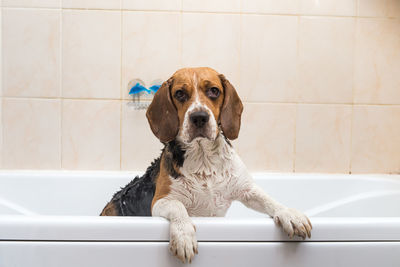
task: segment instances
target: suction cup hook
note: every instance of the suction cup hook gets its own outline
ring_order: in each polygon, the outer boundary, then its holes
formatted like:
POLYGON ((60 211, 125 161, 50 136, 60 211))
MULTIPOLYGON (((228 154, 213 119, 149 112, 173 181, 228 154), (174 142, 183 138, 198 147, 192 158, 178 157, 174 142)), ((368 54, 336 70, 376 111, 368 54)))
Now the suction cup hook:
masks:
POLYGON ((129 102, 128 105, 133 107, 133 108, 138 110, 143 109, 147 109, 148 105, 149 107, 150 102, 149 102, 157 91, 161 86, 162 84, 162 80, 160 79, 155 80, 151 83, 149 88, 147 88, 144 82, 140 79, 132 79, 128 84, 129 95, 133 96, 132 97, 132 102, 129 102))

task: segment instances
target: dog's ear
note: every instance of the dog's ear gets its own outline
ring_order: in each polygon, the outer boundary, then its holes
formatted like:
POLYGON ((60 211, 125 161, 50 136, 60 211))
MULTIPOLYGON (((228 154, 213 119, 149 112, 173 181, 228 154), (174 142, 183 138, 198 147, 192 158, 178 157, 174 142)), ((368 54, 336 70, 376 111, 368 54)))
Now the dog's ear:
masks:
POLYGON ((157 90, 151 103, 147 110, 146 115, 152 131, 159 140, 164 143, 171 141, 175 138, 178 133, 179 129, 179 121, 177 112, 176 108, 173 103, 171 97, 170 88, 173 82, 173 78, 170 78, 162 84, 162 86, 157 90))
POLYGON ((224 134, 228 139, 233 140, 237 138, 239 133, 241 122, 241 116, 243 109, 243 105, 235 89, 230 82, 226 79, 224 75, 220 74, 219 77, 224 88, 224 100, 221 111, 220 118, 220 122, 222 130, 224 134))

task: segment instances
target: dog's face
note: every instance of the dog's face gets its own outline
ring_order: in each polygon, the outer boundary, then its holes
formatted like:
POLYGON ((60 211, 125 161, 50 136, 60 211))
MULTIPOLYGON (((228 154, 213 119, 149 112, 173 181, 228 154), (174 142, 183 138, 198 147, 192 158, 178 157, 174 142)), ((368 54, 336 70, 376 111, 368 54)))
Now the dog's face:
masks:
POLYGON ((223 103, 224 95, 224 90, 220 79, 217 73, 212 69, 186 69, 176 72, 173 78, 173 83, 171 87, 171 94, 173 102, 177 110, 180 125, 178 135, 179 139, 184 142, 188 143, 197 138, 205 138, 214 140, 218 133, 218 126, 217 122, 220 116, 220 111, 223 103))
POLYGON ((220 130, 219 124, 225 136, 232 140, 237 138, 240 127, 240 119, 243 108, 243 106, 234 88, 223 75, 210 68, 185 68, 178 71, 160 87, 147 111, 147 117, 153 132, 162 142, 168 142, 178 137, 180 141, 187 143, 191 142, 197 138, 206 138, 212 140, 216 138, 220 130))

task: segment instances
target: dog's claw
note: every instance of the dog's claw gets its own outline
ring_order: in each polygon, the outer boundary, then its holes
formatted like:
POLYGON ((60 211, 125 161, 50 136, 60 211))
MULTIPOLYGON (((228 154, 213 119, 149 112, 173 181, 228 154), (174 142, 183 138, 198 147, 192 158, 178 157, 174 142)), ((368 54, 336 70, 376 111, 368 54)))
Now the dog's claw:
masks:
MULTIPOLYGON (((308 237, 311 238, 311 231, 312 227, 310 223, 308 224, 303 223, 304 228, 305 227, 307 234, 308 237)), ((309 223, 309 220, 308 221, 309 223)))
POLYGON ((312 226, 310 220, 303 214, 294 209, 285 208, 278 211, 274 216, 274 221, 278 226, 282 226, 283 229, 288 235, 291 240, 295 236, 299 236, 304 240, 308 235, 309 239, 311 236, 311 232, 312 226))
POLYGON ((185 221, 171 222, 170 227, 170 251, 176 253, 172 253, 180 260, 184 263, 191 263, 192 260, 195 254, 197 254, 197 242, 195 234, 195 228, 190 220, 183 220, 185 221))

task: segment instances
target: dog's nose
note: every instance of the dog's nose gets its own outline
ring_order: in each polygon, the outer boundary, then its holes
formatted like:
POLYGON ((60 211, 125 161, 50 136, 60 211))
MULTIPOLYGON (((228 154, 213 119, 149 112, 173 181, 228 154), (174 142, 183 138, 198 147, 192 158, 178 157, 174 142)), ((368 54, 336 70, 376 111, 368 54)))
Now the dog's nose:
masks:
POLYGON ((190 116, 190 121, 198 128, 202 128, 209 120, 209 116, 207 112, 203 111, 196 111, 198 112, 193 112, 190 116))

